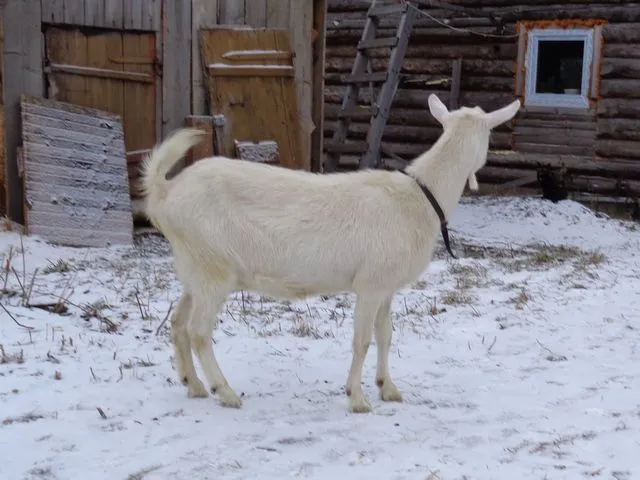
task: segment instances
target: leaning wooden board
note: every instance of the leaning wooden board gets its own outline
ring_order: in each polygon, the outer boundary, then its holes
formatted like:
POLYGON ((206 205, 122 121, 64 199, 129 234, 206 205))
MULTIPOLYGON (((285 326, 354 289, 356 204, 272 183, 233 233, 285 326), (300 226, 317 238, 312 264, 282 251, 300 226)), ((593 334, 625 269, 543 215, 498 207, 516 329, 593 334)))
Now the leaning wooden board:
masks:
POLYGON ((74 246, 100 247, 119 244, 129 244, 133 242, 133 225, 123 130, 120 117, 103 111, 42 98, 22 95, 21 106, 23 140, 21 165, 25 194, 25 226, 29 234, 37 235, 52 243, 74 246))
POLYGON ((302 135, 303 125, 298 112, 294 62, 294 56, 287 29, 252 29, 244 27, 202 29, 200 33, 201 49, 211 113, 224 115, 226 122, 220 151, 225 156, 235 157, 235 142, 258 141, 277 141, 280 156, 278 164, 292 168, 309 169, 310 160, 305 153, 302 135))

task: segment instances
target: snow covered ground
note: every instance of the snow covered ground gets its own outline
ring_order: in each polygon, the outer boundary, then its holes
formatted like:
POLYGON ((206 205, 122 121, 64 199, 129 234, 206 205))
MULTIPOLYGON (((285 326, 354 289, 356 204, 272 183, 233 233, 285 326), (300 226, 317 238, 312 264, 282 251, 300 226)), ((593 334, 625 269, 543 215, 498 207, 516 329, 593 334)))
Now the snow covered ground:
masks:
POLYGON ((344 386, 351 355, 353 295, 288 303, 245 293, 230 298, 215 336, 217 357, 233 388, 245 395, 242 410, 221 408, 215 398, 188 399, 174 372, 168 326, 160 324, 179 293, 166 243, 156 236, 139 237, 134 248, 78 249, 55 247, 25 236, 23 256, 19 234, 0 232, 2 303, 13 316, 0 310, 0 479, 43 479, 334 479, 500 480, 596 478, 626 480, 640 477, 640 225, 607 218, 571 201, 554 204, 533 198, 465 198, 452 221, 452 243, 461 260, 450 260, 441 247, 421 281, 399 293, 395 302, 391 374, 406 399, 402 405, 380 402, 374 381, 375 347, 370 350, 363 377, 374 414, 348 414, 344 386), (23 329, 14 320, 34 329, 23 329))

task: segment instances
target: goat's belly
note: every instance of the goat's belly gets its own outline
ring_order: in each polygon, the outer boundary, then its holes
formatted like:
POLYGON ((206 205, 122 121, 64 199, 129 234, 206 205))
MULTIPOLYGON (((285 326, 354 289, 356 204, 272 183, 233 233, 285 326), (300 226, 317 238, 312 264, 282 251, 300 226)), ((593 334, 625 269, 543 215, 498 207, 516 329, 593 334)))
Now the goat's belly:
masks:
POLYGON ((254 275, 247 278, 242 278, 239 282, 239 288, 247 290, 257 292, 268 296, 291 300, 307 298, 311 296, 326 295, 350 289, 350 285, 342 284, 338 282, 330 284, 325 282, 306 280, 295 280, 269 277, 262 275, 254 275))

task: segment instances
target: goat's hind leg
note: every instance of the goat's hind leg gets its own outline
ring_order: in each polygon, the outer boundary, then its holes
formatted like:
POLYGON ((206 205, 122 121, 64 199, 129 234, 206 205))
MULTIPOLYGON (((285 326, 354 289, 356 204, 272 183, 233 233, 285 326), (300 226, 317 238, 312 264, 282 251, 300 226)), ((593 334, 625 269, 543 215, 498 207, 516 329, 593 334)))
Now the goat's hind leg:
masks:
POLYGON ((213 351, 211 337, 214 327, 218 321, 217 316, 228 295, 232 290, 231 288, 218 288, 213 291, 203 292, 194 298, 188 329, 191 344, 199 360, 211 388, 211 392, 219 394, 220 402, 225 407, 241 408, 242 403, 241 399, 229 385, 220 368, 213 351))
POLYGON ((376 316, 375 327, 375 335, 377 347, 377 358, 376 383, 379 388, 380 398, 384 401, 402 402, 402 396, 396 385, 392 382, 389 371, 388 359, 392 334, 392 327, 390 315, 392 296, 380 306, 376 316))
POLYGON ((171 337, 174 349, 176 369, 181 382, 188 387, 188 397, 207 397, 209 393, 197 375, 193 361, 191 350, 191 346, 187 330, 187 326, 192 306, 192 298, 189 293, 184 292, 181 297, 176 308, 171 317, 171 337))

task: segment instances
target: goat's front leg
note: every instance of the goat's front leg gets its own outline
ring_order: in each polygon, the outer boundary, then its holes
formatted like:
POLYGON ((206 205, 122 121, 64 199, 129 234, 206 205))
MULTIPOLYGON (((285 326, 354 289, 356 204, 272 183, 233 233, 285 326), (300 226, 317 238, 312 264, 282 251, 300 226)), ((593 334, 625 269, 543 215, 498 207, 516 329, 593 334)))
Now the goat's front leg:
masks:
POLYGON ((189 335, 192 346, 199 360, 211 388, 211 392, 219 394, 220 402, 225 407, 241 408, 242 403, 241 399, 229 385, 219 366, 213 351, 211 337, 214 327, 217 322, 217 316, 225 300, 229 290, 225 289, 194 297, 191 319, 189 325, 189 335))
POLYGON ((377 347, 377 360, 376 383, 379 388, 380 398, 384 401, 402 402, 402 395, 396 386, 392 381, 389 372, 388 359, 392 334, 392 327, 390 314, 392 296, 380 306, 376 316, 375 329, 375 335, 377 347))
POLYGON ((365 396, 361 384, 362 372, 364 361, 370 345, 373 332, 373 327, 376 313, 379 307, 379 302, 373 300, 370 297, 358 296, 355 310, 354 321, 353 352, 352 361, 347 381, 346 392, 349 397, 350 403, 350 410, 355 413, 364 413, 373 411, 371 405, 365 396))
POLYGON ((189 293, 183 292, 176 309, 173 313, 171 319, 171 338, 174 348, 176 368, 179 377, 182 384, 188 386, 188 397, 207 397, 208 393, 202 382, 198 377, 194 365, 191 350, 191 346, 187 331, 187 325, 189 320, 192 303, 192 298, 189 293))

